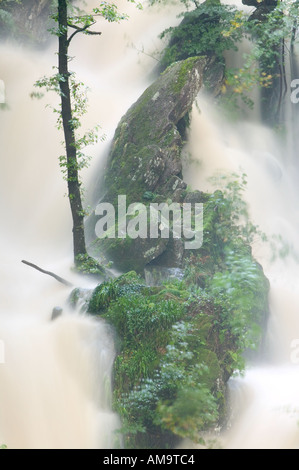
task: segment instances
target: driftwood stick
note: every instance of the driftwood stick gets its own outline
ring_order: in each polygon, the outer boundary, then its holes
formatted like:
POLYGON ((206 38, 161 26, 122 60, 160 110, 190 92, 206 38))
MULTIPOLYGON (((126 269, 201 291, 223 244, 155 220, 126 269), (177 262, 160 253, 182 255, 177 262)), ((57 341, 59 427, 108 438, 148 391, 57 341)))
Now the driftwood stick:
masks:
POLYGON ((45 270, 34 264, 24 260, 22 260, 22 264, 23 263, 45 274, 53 277, 58 281, 63 284, 67 286, 74 286, 70 282, 64 279, 52 272, 48 271, 45 270))

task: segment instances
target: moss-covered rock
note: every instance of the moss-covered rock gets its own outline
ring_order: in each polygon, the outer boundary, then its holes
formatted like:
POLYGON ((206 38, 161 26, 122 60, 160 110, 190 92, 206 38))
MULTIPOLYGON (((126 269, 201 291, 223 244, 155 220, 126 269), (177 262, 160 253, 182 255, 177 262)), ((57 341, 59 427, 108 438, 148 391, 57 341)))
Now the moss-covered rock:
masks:
MULTIPOLYGON (((99 202, 109 202, 117 208, 120 196, 126 195, 128 204, 142 202, 145 213, 151 203, 203 204, 203 242, 199 249, 186 249, 183 238, 149 238, 123 236, 123 217, 113 214, 107 239, 95 239, 89 247, 112 260, 124 271, 132 269, 142 275, 144 269, 153 274, 158 273, 154 286, 146 285, 143 279, 133 272, 126 273, 114 280, 106 281, 95 289, 88 304, 89 313, 102 316, 114 329, 117 354, 114 366, 114 407, 121 417, 127 447, 174 447, 180 438, 187 437, 197 442, 203 432, 221 423, 226 414, 225 385, 233 373, 244 368, 244 355, 248 349, 258 348, 261 342, 261 329, 267 317, 269 284, 260 265, 253 258, 249 244, 258 231, 250 222, 245 204, 241 197, 245 182, 235 179, 228 181, 226 187, 207 194, 200 191, 190 191, 182 179, 181 151, 187 123, 188 112, 200 87, 205 60, 196 57, 175 63, 149 88, 143 94, 122 119, 116 131, 106 169, 103 194, 99 202), (180 280, 168 279, 175 268, 180 280), (161 282, 161 272, 166 282, 161 282)), ((94 232, 97 220, 94 214, 93 223, 94 232)), ((126 215, 126 224, 133 219, 126 215)), ((145 224, 149 222, 146 215, 145 224)))
POLYGON ((145 191, 149 191, 164 195, 164 186, 169 180, 171 176, 180 176, 182 169, 180 155, 182 140, 177 126, 181 119, 189 112, 201 86, 202 80, 202 71, 206 60, 196 57, 174 64, 157 79, 142 95, 121 120, 115 133, 105 173, 104 190, 104 201, 117 204, 117 195, 126 195, 128 204, 134 202, 140 202, 145 191))
POLYGON ((253 284, 249 287, 243 284, 240 276, 240 289, 247 289, 246 293, 250 298, 251 310, 244 315, 239 315, 238 295, 226 298, 221 291, 217 292, 207 288, 194 290, 195 286, 185 282, 173 280, 161 286, 149 287, 134 271, 120 276, 115 280, 104 283, 95 289, 89 303, 89 312, 95 315, 101 315, 114 329, 118 353, 114 365, 114 405, 123 422, 123 431, 127 447, 158 448, 174 447, 180 438, 187 437, 196 441, 200 441, 202 432, 222 423, 226 413, 226 382, 233 372, 242 367, 246 335, 256 330, 256 323, 267 308, 268 286, 260 276, 259 292, 253 284), (250 296, 251 292, 258 294, 255 299, 250 296))
POLYGON ((118 352, 114 368, 114 385, 115 407, 123 420, 127 446, 138 447, 176 446, 178 438, 187 437, 198 441, 202 432, 222 423, 226 413, 226 383, 234 372, 244 369, 246 352, 258 349, 262 342, 263 327, 267 319, 269 283, 264 274, 262 268, 254 259, 251 252, 250 241, 259 231, 251 224, 241 196, 246 180, 231 179, 225 187, 209 195, 198 191, 188 191, 184 196, 184 202, 204 204, 203 245, 197 250, 183 250, 178 269, 180 280, 167 279, 173 271, 175 256, 170 256, 170 241, 166 251, 147 266, 147 271, 163 273, 164 285, 160 275, 155 287, 147 286, 143 279, 133 273, 124 274, 115 280, 104 283, 96 288, 89 303, 89 312, 103 317, 115 329, 118 352))
POLYGON ((91 235, 90 251, 97 256, 97 251, 105 254, 107 259, 113 261, 116 267, 122 270, 135 269, 142 273, 143 267, 162 254, 167 248, 168 240, 159 237, 155 239, 150 237, 133 239, 118 236, 122 222, 119 218, 118 210, 118 196, 126 195, 126 207, 133 203, 141 203, 147 206, 154 201, 159 203, 171 201, 183 202, 183 198, 186 191, 186 185, 182 180, 182 169, 181 152, 183 145, 182 135, 187 122, 186 118, 199 91, 202 81, 202 71, 205 65, 205 58, 194 57, 174 64, 165 71, 142 95, 121 120, 116 130, 108 160, 103 183, 103 194, 99 202, 111 203, 115 209, 116 214, 110 226, 114 236, 107 235, 107 239, 95 238, 97 219, 94 215, 89 221, 89 231, 91 235))
POLYGON ((48 29, 52 26, 50 16, 53 6, 51 1, 47 0, 2 0, 0 3, 0 37, 6 38, 9 37, 28 44, 36 46, 43 46, 49 43, 49 36, 48 29))
POLYGON ((161 35, 162 38, 168 38, 169 42, 163 51, 159 64, 161 71, 174 62, 196 56, 205 56, 207 60, 205 69, 203 71, 203 78, 204 88, 211 94, 215 96, 220 95, 225 76, 225 63, 224 52, 231 49, 236 50, 236 43, 240 40, 241 36, 236 27, 233 32, 231 26, 238 11, 235 6, 222 4, 219 0, 205 0, 194 8, 182 13, 183 18, 179 25, 166 29, 161 35))

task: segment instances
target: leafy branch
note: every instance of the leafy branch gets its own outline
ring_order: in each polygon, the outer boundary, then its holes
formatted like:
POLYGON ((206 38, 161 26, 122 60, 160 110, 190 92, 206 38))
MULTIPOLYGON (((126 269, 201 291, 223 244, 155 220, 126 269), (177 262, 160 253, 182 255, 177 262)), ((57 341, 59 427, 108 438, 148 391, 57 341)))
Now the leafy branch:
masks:
MULTIPOLYGON (((90 157, 85 156, 83 148, 98 141, 98 125, 93 129, 87 131, 82 137, 78 136, 78 130, 81 126, 81 119, 87 110, 87 89, 82 82, 76 81, 74 73, 70 71, 68 65, 70 60, 69 48, 74 37, 80 33, 90 35, 101 35, 101 32, 90 29, 96 24, 96 18, 100 17, 110 22, 117 22, 127 19, 127 15, 119 13, 116 4, 101 0, 99 7, 93 9, 89 15, 81 11, 77 6, 73 6, 68 0, 58 0, 58 7, 52 19, 57 23, 57 27, 51 29, 51 33, 58 37, 58 62, 57 73, 50 77, 44 77, 35 83, 35 87, 39 89, 44 88, 48 91, 54 91, 60 98, 60 105, 52 109, 58 115, 57 122, 57 128, 63 130, 64 136, 65 155, 59 157, 60 166, 67 183, 69 199, 73 222, 73 240, 75 265, 79 267, 88 256, 85 239, 84 222, 85 213, 82 202, 82 193, 80 171, 89 164, 90 157)), ((32 94, 32 96, 41 97, 42 93, 40 91, 32 94)), ((136 0, 127 0, 134 4, 136 0)))

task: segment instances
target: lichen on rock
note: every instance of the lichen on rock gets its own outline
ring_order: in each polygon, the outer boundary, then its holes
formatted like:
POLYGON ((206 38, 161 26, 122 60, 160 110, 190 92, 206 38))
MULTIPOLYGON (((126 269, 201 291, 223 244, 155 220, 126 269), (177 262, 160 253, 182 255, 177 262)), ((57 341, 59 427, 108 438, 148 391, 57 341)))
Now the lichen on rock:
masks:
MULTIPOLYGON (((116 130, 109 155, 104 175, 102 195, 98 202, 112 203, 116 209, 119 195, 126 195, 127 204, 142 202, 147 205, 150 201, 143 195, 152 194, 152 201, 159 202, 166 202, 168 197, 176 193, 176 200, 182 202, 186 185, 182 179, 182 168, 181 151, 184 143, 183 136, 183 130, 186 125, 186 118, 202 85, 202 72, 206 63, 205 58, 194 57, 171 65, 142 95, 131 107, 121 120, 116 130)), ((105 253, 115 264, 119 268, 143 270, 144 266, 162 253, 167 248, 167 241, 160 238, 154 239, 147 238, 142 240, 98 239, 93 234, 90 248, 94 253, 98 250, 105 253), (124 263, 124 257, 128 259, 128 263, 124 263), (127 257, 123 252, 125 247, 127 257), (148 253, 153 254, 149 258, 148 253)), ((89 232, 95 234, 96 217, 92 217, 89 226, 89 232)), ((114 232, 118 232, 118 221, 116 216, 114 232)))

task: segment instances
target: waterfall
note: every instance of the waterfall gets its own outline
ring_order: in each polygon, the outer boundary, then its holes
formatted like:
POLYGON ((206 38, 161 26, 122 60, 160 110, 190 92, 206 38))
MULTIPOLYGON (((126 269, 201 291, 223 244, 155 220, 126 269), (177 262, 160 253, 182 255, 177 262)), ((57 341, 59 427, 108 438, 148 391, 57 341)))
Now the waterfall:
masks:
POLYGON ((192 160, 186 160, 184 172, 185 181, 195 189, 210 191, 216 190, 211 177, 219 175, 246 174, 248 183, 244 197, 248 205, 251 219, 269 238, 282 239, 283 246, 288 248, 288 256, 275 258, 269 243, 264 243, 257 239, 252 246, 254 255, 261 264, 270 282, 270 312, 263 355, 258 360, 257 364, 249 364, 244 377, 230 379, 230 398, 232 406, 232 416, 229 423, 229 428, 219 436, 218 445, 227 448, 283 448, 297 448, 299 443, 299 384, 298 367, 299 321, 298 308, 299 300, 298 285, 299 279, 298 246, 297 240, 299 231, 298 218, 298 187, 294 174, 293 162, 289 159, 283 146, 272 131, 258 122, 251 121, 228 123, 205 96, 199 96, 197 106, 194 106, 190 136, 186 152, 192 155, 192 160))
MULTIPOLYGON (((0 45, 0 105, 4 98, 9 108, 0 111, 1 168, 0 177, 0 195, 2 206, 0 280, 0 443, 12 448, 112 448, 118 445, 116 432, 120 425, 118 418, 111 410, 111 371, 115 354, 112 335, 105 323, 69 309, 67 302, 70 289, 22 264, 21 259, 28 259, 72 281, 75 286, 92 288, 95 283, 72 272, 71 219, 65 185, 59 168, 58 157, 61 153, 61 137, 55 128, 55 116, 44 105, 49 102, 55 103, 55 98, 50 96, 41 101, 32 101, 33 83, 43 75, 51 73, 56 60, 54 41, 41 53, 20 45, 5 43, 0 45), (51 312, 56 305, 62 307, 63 315, 51 322, 51 312)), ((298 446, 299 381, 298 376, 299 347, 298 296, 299 266, 294 255, 271 262, 271 249, 257 240, 253 246, 254 255, 262 265, 271 284, 270 299, 271 312, 267 332, 265 355, 261 363, 249 365, 244 378, 230 379, 232 411, 229 429, 218 437, 222 448, 293 448, 298 446)), ((299 224, 294 162, 285 157, 285 151, 271 130, 252 120, 231 125, 219 114, 206 96, 200 95, 193 112, 187 152, 192 155, 192 161, 185 162, 184 179, 195 189, 210 191, 216 189, 208 179, 216 173, 245 172, 249 183, 245 195, 253 221, 268 235, 281 235, 284 242, 296 252, 299 224)), ((74 58, 71 64, 77 75, 91 90, 89 111, 83 123, 84 129, 100 122, 106 141, 89 150, 95 161, 83 176, 87 186, 100 165, 119 119, 152 81, 155 66, 154 51, 162 46, 157 34, 180 21, 176 16, 182 7, 164 6, 140 11, 124 0, 117 5, 129 14, 130 19, 120 24, 98 24, 103 36, 75 38, 70 52, 74 58)), ((96 0, 88 0, 89 8, 97 5, 96 0)))
POLYGON ((6 86, 6 100, 9 108, 0 114, 1 154, 1 174, 0 179, 2 208, 0 277, 0 327, 1 351, 0 376, 0 442, 10 448, 110 448, 115 446, 117 436, 113 433, 119 426, 118 418, 111 410, 111 373, 114 356, 113 340, 104 323, 72 311, 66 302, 71 291, 50 278, 32 270, 21 263, 22 258, 35 260, 70 279, 76 285, 90 287, 91 283, 74 274, 71 270, 72 260, 72 248, 69 237, 71 222, 64 184, 59 171, 57 156, 61 150, 53 116, 45 110, 45 103, 33 102, 29 96, 35 80, 50 67, 39 54, 6 43, 0 47, 1 73, 6 86), (51 311, 58 304, 63 310, 63 315, 51 323, 51 311))

